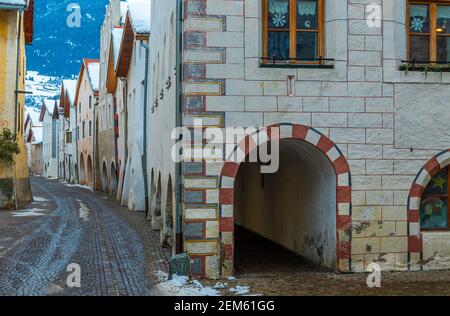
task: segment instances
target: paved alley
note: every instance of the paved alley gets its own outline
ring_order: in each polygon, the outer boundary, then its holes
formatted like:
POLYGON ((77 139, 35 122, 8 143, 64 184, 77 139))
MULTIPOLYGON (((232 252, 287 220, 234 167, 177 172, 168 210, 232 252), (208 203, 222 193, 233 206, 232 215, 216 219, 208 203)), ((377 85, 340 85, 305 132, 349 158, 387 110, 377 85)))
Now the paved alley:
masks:
POLYGON ((167 271, 167 259, 170 253, 159 247, 159 233, 153 231, 143 213, 132 212, 119 206, 114 198, 103 193, 94 192, 78 186, 69 186, 55 180, 49 180, 36 176, 31 179, 34 201, 27 209, 14 212, 0 211, 0 295, 105 295, 109 296, 124 295, 158 295, 151 288, 157 281, 154 276, 156 271, 167 271), (70 272, 66 271, 67 267, 74 263, 81 267, 81 288, 70 288, 65 284, 70 272))

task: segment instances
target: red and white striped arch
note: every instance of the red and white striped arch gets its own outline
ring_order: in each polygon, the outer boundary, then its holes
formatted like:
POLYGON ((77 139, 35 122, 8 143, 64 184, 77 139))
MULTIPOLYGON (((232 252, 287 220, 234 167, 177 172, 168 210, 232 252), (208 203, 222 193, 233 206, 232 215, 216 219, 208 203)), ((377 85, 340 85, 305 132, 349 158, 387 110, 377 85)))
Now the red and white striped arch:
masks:
MULTIPOLYGON (((351 227, 352 223, 351 218, 351 204, 352 200, 351 195, 351 173, 347 160, 335 143, 315 129, 307 126, 296 124, 277 124, 260 130, 254 134, 246 136, 238 145, 247 155, 257 147, 257 144, 261 145, 261 140, 273 141, 271 129, 275 128, 279 128, 279 133, 275 133, 279 139, 294 139, 306 142, 312 145, 321 151, 330 161, 334 169, 336 176, 336 223, 337 240, 336 251, 337 265, 336 270, 342 272, 347 272, 351 271, 351 227)), ((222 261, 228 262, 221 262, 223 276, 232 273, 234 249, 232 233, 234 232, 234 186, 240 163, 234 162, 226 162, 221 171, 219 189, 220 187, 220 196, 219 200, 220 208, 220 224, 222 261)))

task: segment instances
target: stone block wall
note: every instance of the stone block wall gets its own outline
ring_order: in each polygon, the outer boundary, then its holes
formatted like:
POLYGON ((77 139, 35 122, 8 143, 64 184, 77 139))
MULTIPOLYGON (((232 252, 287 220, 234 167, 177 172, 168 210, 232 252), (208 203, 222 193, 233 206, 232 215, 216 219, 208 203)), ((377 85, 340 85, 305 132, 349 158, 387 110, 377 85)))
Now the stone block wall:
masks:
MULTIPOLYGON (((417 197, 417 190, 411 189, 423 167, 437 155, 450 147, 449 130, 441 129, 435 135, 425 127, 438 117, 443 117, 439 122, 448 122, 448 111, 443 111, 450 77, 447 73, 402 72, 398 70, 402 60, 406 59, 406 0, 325 0, 325 43, 326 57, 335 59, 333 69, 317 69, 260 67, 262 52, 261 0, 185 0, 184 23, 184 122, 188 128, 195 117, 202 118, 212 127, 247 126, 267 127, 276 124, 292 124, 310 127, 336 144, 350 167, 351 202, 348 207, 351 224, 351 237, 348 264, 339 264, 336 270, 343 272, 363 272, 370 262, 378 262, 384 270, 427 269, 429 248, 442 255, 440 261, 433 260, 433 268, 448 268, 445 246, 450 238, 450 234, 442 233, 439 237, 422 235, 418 227, 418 204, 410 202, 410 196, 417 197), (369 27, 367 23, 367 7, 372 4, 380 5, 383 13, 382 27, 369 27), (295 96, 289 97, 287 91, 288 76, 295 77, 295 96), (429 104, 418 103, 425 93, 434 95, 429 104), (406 114, 410 103, 412 112, 406 114)), ((210 277, 224 276, 233 272, 233 204, 227 202, 231 194, 221 185, 229 172, 222 162, 206 161, 184 163, 183 193, 185 250, 193 257, 193 274, 210 277)), ((440 167, 448 165, 445 158, 440 167)), ((427 181, 419 183, 423 189, 427 181)))

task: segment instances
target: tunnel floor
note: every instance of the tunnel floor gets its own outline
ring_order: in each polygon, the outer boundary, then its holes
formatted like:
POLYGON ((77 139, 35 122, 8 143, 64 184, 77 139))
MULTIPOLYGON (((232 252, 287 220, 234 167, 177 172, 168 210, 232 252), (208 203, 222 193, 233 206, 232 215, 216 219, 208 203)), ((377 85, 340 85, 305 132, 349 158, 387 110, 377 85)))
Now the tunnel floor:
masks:
POLYGON ((283 272, 316 272, 324 270, 301 256, 263 237, 240 226, 236 225, 235 228, 235 269, 236 275, 249 277, 254 274, 261 278, 261 274, 269 274, 283 272))

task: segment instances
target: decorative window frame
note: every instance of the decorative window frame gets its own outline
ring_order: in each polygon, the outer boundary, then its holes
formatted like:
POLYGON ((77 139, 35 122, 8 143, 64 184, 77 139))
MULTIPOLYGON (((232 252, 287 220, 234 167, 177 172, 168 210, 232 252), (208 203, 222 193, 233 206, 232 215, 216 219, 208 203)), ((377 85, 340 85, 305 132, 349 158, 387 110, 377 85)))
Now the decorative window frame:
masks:
MULTIPOLYGON (((245 80, 286 80, 286 76, 295 76, 297 81, 325 80, 328 81, 347 81, 348 39, 348 7, 347 0, 324 0, 324 21, 323 52, 324 58, 335 59, 331 67, 322 67, 315 65, 311 67, 300 65, 287 66, 277 65, 267 67, 260 62, 263 55, 263 15, 262 0, 245 1, 244 32, 244 38, 245 80)), ((229 60, 229 53, 227 50, 227 60, 229 60)))

